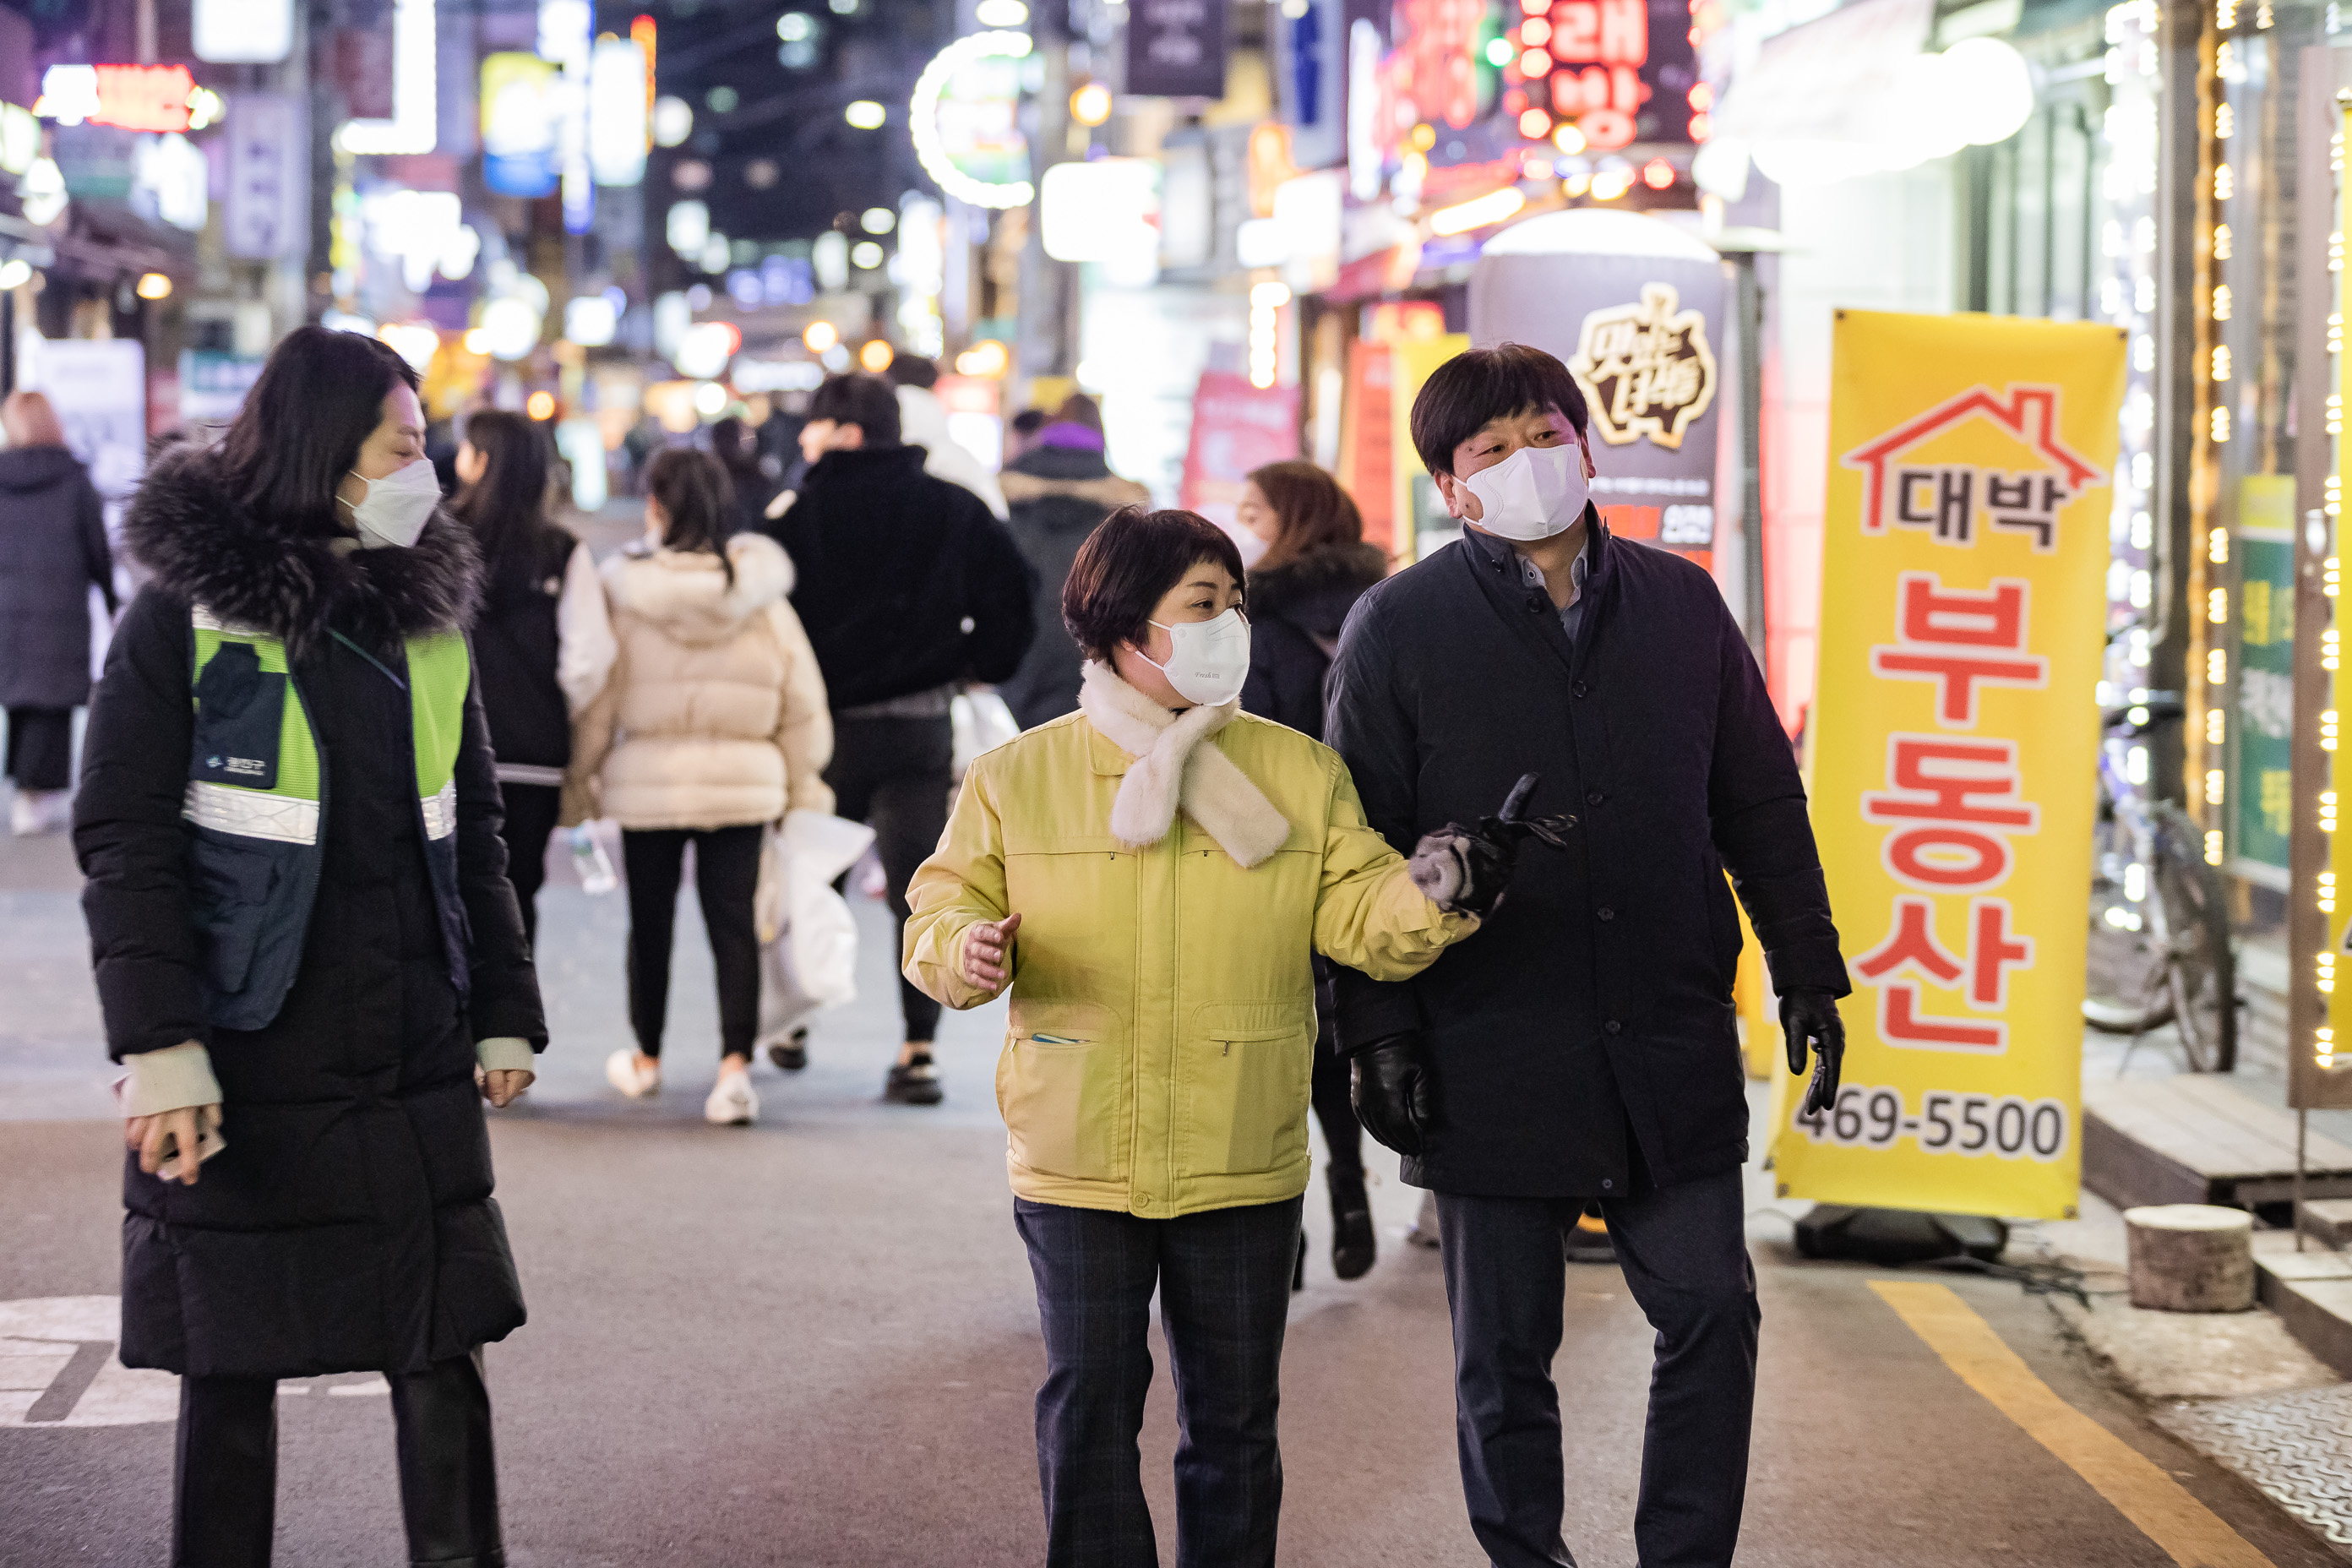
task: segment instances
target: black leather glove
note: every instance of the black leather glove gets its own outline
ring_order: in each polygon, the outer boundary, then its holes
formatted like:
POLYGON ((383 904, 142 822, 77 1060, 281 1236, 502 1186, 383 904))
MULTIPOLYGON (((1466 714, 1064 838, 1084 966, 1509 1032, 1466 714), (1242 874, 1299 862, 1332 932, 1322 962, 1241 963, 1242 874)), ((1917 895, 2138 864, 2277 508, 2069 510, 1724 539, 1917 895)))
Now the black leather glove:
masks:
POLYGON ((1512 878, 1520 845, 1531 836, 1556 848, 1568 847, 1558 819, 1524 819, 1520 812, 1539 781, 1539 774, 1523 774, 1497 814, 1473 826, 1453 822, 1421 837, 1410 862, 1410 874, 1416 886, 1443 910, 1486 917, 1498 907, 1512 878))
POLYGON ((1423 1133, 1433 1124, 1435 1112, 1433 1082, 1425 1065, 1421 1037, 1415 1032, 1388 1037, 1353 1056, 1351 1102, 1362 1127, 1378 1142, 1399 1154, 1416 1155, 1422 1151, 1423 1133))
POLYGON ((1845 1039, 1834 996, 1820 988, 1795 988, 1780 995, 1780 1011, 1790 1072, 1801 1075, 1805 1069, 1809 1042, 1813 1052, 1814 1068, 1805 1097, 1803 1114, 1809 1117, 1830 1109, 1837 1099, 1845 1039))

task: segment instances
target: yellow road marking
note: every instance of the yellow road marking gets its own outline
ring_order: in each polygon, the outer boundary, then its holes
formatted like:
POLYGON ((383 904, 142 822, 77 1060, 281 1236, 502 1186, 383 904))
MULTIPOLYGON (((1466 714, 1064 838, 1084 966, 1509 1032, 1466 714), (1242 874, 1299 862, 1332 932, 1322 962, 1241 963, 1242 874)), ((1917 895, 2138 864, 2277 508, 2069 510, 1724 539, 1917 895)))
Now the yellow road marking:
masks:
POLYGON ((2059 1397, 1948 1286, 1927 1282, 1873 1281, 1872 1287, 1960 1379, 2074 1471, 2182 1568, 2273 1568, 2268 1560, 2147 1458, 2059 1397))

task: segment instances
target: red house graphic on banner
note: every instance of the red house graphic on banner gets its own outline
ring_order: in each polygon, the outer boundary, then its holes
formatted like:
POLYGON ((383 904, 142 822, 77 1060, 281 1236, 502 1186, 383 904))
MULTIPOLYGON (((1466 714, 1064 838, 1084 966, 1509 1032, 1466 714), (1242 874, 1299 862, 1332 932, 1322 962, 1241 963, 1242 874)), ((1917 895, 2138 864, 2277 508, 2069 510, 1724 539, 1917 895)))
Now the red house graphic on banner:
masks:
POLYGON ((1861 531, 1873 536, 1896 527, 1928 531, 1937 542, 1965 549, 1990 529, 2027 533, 2037 552, 2055 550, 2057 516, 2066 502, 2098 478, 2099 470, 2065 447, 2057 437, 2061 389, 2053 386, 2011 385, 2003 395, 1979 385, 1919 416, 1841 458, 1841 465, 1861 470, 1866 478, 1861 531), (1985 420, 2017 443, 2021 465, 2014 470, 1918 459, 1912 456, 1917 448, 1972 420, 1985 420))

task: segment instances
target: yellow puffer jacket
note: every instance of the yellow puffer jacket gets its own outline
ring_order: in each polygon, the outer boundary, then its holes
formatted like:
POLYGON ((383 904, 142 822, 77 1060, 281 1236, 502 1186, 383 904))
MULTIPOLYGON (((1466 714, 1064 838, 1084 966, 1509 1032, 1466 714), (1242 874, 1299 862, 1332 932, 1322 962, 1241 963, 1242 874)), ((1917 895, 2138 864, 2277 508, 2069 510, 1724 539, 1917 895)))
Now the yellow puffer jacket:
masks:
POLYGON ((1010 1028, 997 1069, 998 1101, 1010 1132, 1008 1162, 1013 1192, 1032 1200, 1158 1217, 1288 1199, 1306 1189, 1309 1160, 1306 1125, 1317 1027, 1310 951, 1389 981, 1412 977, 1478 924, 1471 916, 1443 913, 1410 880, 1404 860, 1368 826, 1349 773, 1333 751, 1288 728, 1241 714, 1200 743, 1220 749, 1291 825, 1280 850, 1245 869, 1186 815, 1159 842, 1138 850, 1112 837, 1111 807, 1132 759, 1078 713, 1033 730, 973 763, 940 847, 914 877, 903 959, 906 977, 945 1005, 962 1010, 993 999, 962 979, 960 950, 971 926, 1021 912, 1013 955, 1010 1028))

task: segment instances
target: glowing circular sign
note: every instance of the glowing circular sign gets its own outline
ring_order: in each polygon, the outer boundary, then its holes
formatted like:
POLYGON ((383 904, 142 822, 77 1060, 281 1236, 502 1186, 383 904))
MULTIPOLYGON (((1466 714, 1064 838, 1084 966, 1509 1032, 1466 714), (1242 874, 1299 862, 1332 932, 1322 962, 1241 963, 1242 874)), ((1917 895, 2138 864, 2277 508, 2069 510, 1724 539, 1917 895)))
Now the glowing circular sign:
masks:
POLYGON ((948 195, 973 205, 1002 209, 1025 205, 1034 197, 1027 144, 1018 124, 1021 62, 1033 52, 1030 36, 1014 31, 991 31, 967 36, 948 46, 925 67, 915 86, 908 109, 914 148, 923 167, 948 195))

